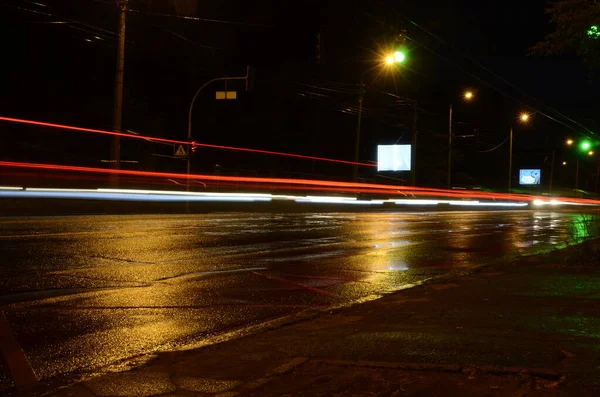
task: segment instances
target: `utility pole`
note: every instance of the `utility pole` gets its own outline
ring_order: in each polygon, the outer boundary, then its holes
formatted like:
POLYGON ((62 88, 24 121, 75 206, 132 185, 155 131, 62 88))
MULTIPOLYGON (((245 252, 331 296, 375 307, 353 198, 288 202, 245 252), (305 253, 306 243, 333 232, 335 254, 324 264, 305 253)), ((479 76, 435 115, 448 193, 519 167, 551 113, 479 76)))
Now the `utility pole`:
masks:
POLYGON ((358 170, 359 154, 360 142, 361 124, 363 105, 364 95, 365 91, 364 86, 364 77, 361 73, 361 76, 359 90, 359 106, 357 124, 356 134, 355 141, 355 149, 353 171, 352 177, 355 183, 358 179, 358 170))
MULTIPOLYGON (((123 93, 124 69, 125 53, 126 19, 128 0, 117 0, 117 5, 120 11, 118 35, 117 63, 116 72, 115 85, 113 129, 116 133, 122 131, 122 115, 123 93)), ((120 167, 120 136, 113 136, 111 143, 111 167, 117 171, 120 167)), ((111 185, 118 186, 118 175, 113 174, 111 178, 111 185)))
POLYGON ((554 168, 555 162, 555 153, 556 149, 553 149, 552 154, 552 159, 550 177, 549 191, 550 195, 552 193, 553 183, 554 168))
POLYGON ((512 173, 512 163, 513 143, 513 129, 511 126, 510 130, 509 147, 509 157, 508 178, 508 192, 510 195, 511 191, 512 173))
POLYGON ((600 164, 597 165, 596 182, 596 188, 595 190, 597 194, 598 192, 599 185, 600 171, 600 164))
POLYGON ((451 177, 452 155, 452 123, 453 111, 453 107, 451 104, 449 107, 449 116, 448 139, 448 160, 447 181, 448 185, 447 188, 450 189, 452 188, 451 183, 451 177))
POLYGON ((411 182, 412 186, 416 186, 416 167, 417 145, 417 138, 418 132, 417 128, 418 118, 418 110, 417 101, 413 99, 412 104, 413 117, 411 129, 412 135, 411 144, 412 142, 411 149, 411 171, 412 169, 411 178, 411 182))
POLYGON ((576 163, 576 168, 575 185, 575 192, 574 190, 575 197, 577 197, 577 193, 579 181, 579 158, 576 163))
MULTIPOLYGON (((362 104, 364 99, 365 93, 365 85, 363 76, 361 73, 360 78, 360 82, 358 98, 358 119, 356 123, 356 137, 354 140, 354 162, 358 163, 358 159, 360 152, 360 124, 362 120, 362 104)), ((355 164, 352 168, 352 180, 357 183, 358 180, 358 164, 355 164)))

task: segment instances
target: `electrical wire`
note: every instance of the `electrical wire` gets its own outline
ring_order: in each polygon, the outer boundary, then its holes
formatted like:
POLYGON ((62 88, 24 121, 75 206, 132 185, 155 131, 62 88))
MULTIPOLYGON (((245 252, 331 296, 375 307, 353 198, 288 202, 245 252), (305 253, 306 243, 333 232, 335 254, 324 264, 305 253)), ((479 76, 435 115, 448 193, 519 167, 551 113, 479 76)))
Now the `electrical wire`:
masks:
POLYGON ((582 124, 558 111, 550 106, 545 104, 535 97, 507 80, 484 65, 445 41, 440 36, 436 35, 407 17, 402 15, 396 9, 392 10, 415 26, 431 36, 458 53, 466 59, 470 61, 502 81, 511 87, 530 97, 537 102, 541 102, 543 106, 576 125, 582 128, 591 134, 598 135, 582 124))
POLYGON ((495 147, 491 149, 487 150, 479 151, 476 152, 480 153, 486 153, 494 151, 500 148, 509 138, 508 136, 504 141, 495 147))
POLYGON ((576 132, 580 132, 579 130, 572 126, 549 115, 541 110, 531 106, 518 99, 513 96, 490 83, 459 66, 454 62, 442 55, 410 37, 406 36, 406 38, 418 44, 425 49, 429 51, 435 55, 445 60, 451 64, 464 73, 470 76, 506 97, 522 105, 535 111, 535 113, 539 114, 551 120, 564 126, 572 131, 576 132))
POLYGON ((356 90, 342 90, 329 88, 321 87, 304 83, 300 82, 294 82, 297 84, 303 86, 325 91, 341 93, 350 94, 360 94, 360 91, 356 90))
POLYGON ((160 13, 147 11, 142 11, 134 9, 128 9, 127 12, 138 13, 142 13, 148 15, 174 18, 186 20, 205 22, 214 23, 235 25, 242 26, 256 27, 267 28, 274 28, 274 25, 258 24, 249 23, 243 22, 213 19, 197 17, 181 15, 173 14, 160 13))
POLYGON ((223 48, 208 46, 209 45, 200 44, 192 40, 173 31, 165 28, 154 25, 156 27, 162 30, 191 44, 195 45, 204 49, 219 50, 223 50, 223 48))
MULTIPOLYGON (((57 19, 57 21, 52 21, 55 23, 64 24, 68 26, 79 30, 86 31, 92 34, 100 36, 99 32, 103 32, 110 35, 114 36, 113 39, 119 35, 112 31, 101 28, 81 21, 63 17, 59 17, 58 15, 47 12, 44 12, 32 9, 17 6, 9 4, 2 4, 3 6, 16 9, 23 12, 27 12, 35 14, 42 15, 52 18, 57 19), (74 25, 80 25, 94 30, 95 31, 90 31, 82 28, 73 26, 74 25)), ((130 41, 127 42, 131 43, 130 41)))
MULTIPOLYGON (((486 81, 482 78, 468 71, 451 60, 428 47, 422 43, 411 37, 405 35, 403 36, 451 64, 459 70, 475 79, 510 99, 530 109, 555 122, 564 126, 574 132, 581 133, 578 129, 566 123, 551 116, 545 112, 516 98, 497 87, 493 84, 486 81)), ((466 58, 475 63, 502 80, 503 80, 521 92, 531 97, 537 101, 541 102, 521 89, 508 82, 500 76, 497 75, 478 63, 448 44, 440 38, 401 14, 397 10, 393 10, 416 26, 440 41, 449 46, 454 50, 458 52, 466 58)), ((359 8, 359 10, 368 16, 374 19, 381 24, 389 26, 387 23, 380 20, 376 17, 366 11, 359 8)), ((591 134, 597 136, 599 135, 595 133, 579 123, 574 123, 583 128, 591 134)), ((544 106, 558 113, 563 117, 572 122, 575 121, 565 116, 547 105, 544 106)))
POLYGON ((4 121, 22 124, 26 124, 75 131, 130 138, 135 139, 140 139, 163 143, 167 143, 191 146, 192 150, 197 147, 202 147, 219 149, 246 152, 256 153, 303 159, 307 159, 327 162, 350 165, 355 165, 371 167, 375 167, 376 165, 351 161, 304 155, 297 154, 256 149, 229 146, 208 144, 204 143, 183 141, 139 135, 135 135, 119 132, 85 128, 52 123, 4 117, 0 117, 0 121, 4 121))

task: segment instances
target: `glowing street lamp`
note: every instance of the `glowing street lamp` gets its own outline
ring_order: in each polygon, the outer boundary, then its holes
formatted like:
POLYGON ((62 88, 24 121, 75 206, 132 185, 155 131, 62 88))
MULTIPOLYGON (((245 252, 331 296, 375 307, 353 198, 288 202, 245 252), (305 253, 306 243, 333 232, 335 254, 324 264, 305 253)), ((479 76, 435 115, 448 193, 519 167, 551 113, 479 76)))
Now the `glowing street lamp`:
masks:
POLYGON ((567 145, 569 146, 573 145, 574 141, 571 139, 567 139, 566 142, 567 145))
MULTIPOLYGON (((452 189, 451 181, 452 161, 452 136, 453 114, 453 107, 451 103, 449 107, 448 142, 448 151, 447 174, 447 188, 452 189)), ((469 90, 463 93, 463 98, 467 101, 474 99, 474 93, 469 90)))
MULTIPOLYGON (((510 130, 509 141, 509 155, 508 178, 508 193, 511 194, 512 174, 512 167, 513 145, 513 129, 511 126, 510 130)), ((520 122, 524 124, 529 122, 530 118, 530 114, 526 113, 527 112, 522 112, 518 118, 520 122)))
POLYGON ((594 155, 594 151, 589 151, 588 154, 589 156, 593 156, 594 155))
MULTIPOLYGON (((360 139, 361 121, 363 109, 363 102, 365 91, 364 76, 369 70, 363 72, 360 76, 359 108, 358 112, 356 133, 355 144, 355 159, 359 159, 360 139)), ((391 67, 395 64, 403 63, 405 61, 406 57, 405 53, 399 50, 391 54, 389 54, 384 57, 378 62, 383 62, 387 67, 391 67)), ((358 176, 358 166, 356 163, 353 168, 353 180, 357 182, 358 176)))
POLYGON ((562 163, 563 166, 566 166, 567 164, 566 160, 565 162, 564 160, 562 163))

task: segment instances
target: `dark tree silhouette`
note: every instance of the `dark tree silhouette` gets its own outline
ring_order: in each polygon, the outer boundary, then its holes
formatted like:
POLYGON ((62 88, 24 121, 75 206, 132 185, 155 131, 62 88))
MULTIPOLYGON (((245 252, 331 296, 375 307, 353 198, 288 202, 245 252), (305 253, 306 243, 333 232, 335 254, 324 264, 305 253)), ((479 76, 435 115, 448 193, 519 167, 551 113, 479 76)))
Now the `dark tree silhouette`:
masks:
POLYGON ((550 18, 550 22, 555 25, 554 31, 548 34, 545 39, 530 48, 530 54, 553 55, 564 55, 575 54, 581 57, 592 71, 600 71, 600 0, 562 0, 560 1, 550 2, 545 11, 550 18))

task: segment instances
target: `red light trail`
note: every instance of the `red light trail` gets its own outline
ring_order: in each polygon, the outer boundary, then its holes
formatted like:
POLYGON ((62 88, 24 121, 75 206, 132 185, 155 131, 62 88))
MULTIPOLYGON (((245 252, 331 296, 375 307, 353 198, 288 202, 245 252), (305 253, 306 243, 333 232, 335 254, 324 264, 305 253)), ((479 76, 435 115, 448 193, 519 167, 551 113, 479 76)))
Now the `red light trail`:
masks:
POLYGON ((455 194, 462 197, 464 194, 456 192, 437 189, 378 184, 371 184, 322 180, 295 179, 281 178, 249 177, 225 176, 220 176, 204 174, 187 174, 146 171, 121 170, 87 167, 50 164, 44 164, 0 161, 0 166, 21 168, 53 170, 94 173, 113 174, 137 176, 155 177, 185 179, 196 179, 210 181, 223 181, 249 183, 263 183, 318 186, 329 188, 330 187, 356 188, 371 189, 381 189, 398 194, 402 194, 416 191, 420 192, 447 193, 455 194))
POLYGON ((279 152, 254 149, 225 146, 207 144, 203 144, 195 142, 191 142, 193 146, 203 147, 207 147, 219 149, 232 150, 250 152, 264 154, 274 155, 304 159, 336 163, 350 165, 356 165, 368 167, 377 167, 377 164, 363 163, 351 161, 334 159, 319 157, 294 154, 279 152))
POLYGON ((190 142, 153 137, 138 135, 133 135, 125 133, 110 131, 71 126, 59 124, 50 123, 28 120, 4 117, 0 116, 0 121, 5 121, 39 126, 84 132, 124 137, 136 139, 141 139, 159 142, 175 144, 189 145, 190 142))
POLYGON ((85 132, 136 139, 172 144, 189 145, 193 147, 202 147, 247 152, 272 155, 295 158, 335 163, 349 165, 357 165, 367 167, 377 167, 376 164, 365 163, 343 160, 312 156, 289 153, 237 147, 229 146, 207 144, 201 143, 176 140, 139 135, 135 135, 119 132, 94 129, 58 124, 36 121, 21 119, 4 117, 0 116, 0 121, 4 121, 25 124, 83 132, 85 132))
MULTIPOLYGON (((143 171, 121 170, 74 166, 0 161, 0 167, 7 167, 25 169, 51 170, 100 174, 114 174, 143 177, 150 177, 229 182, 251 183, 279 185, 283 190, 287 186, 304 187, 310 187, 306 190, 314 190, 314 187, 319 187, 324 191, 345 191, 357 193, 375 193, 402 196, 411 195, 420 196, 449 197, 471 199, 477 198, 495 200, 508 200, 525 201, 542 200, 547 201, 547 197, 542 197, 519 194, 493 193, 470 191, 454 191, 450 190, 378 184, 345 182, 321 180, 251 177, 223 176, 196 174, 186 174, 143 171)), ((556 198, 557 203, 563 201, 584 204, 600 204, 600 201, 595 200, 571 198, 556 198)))

